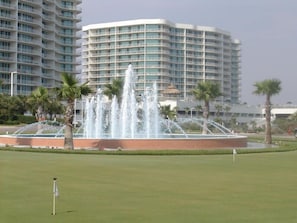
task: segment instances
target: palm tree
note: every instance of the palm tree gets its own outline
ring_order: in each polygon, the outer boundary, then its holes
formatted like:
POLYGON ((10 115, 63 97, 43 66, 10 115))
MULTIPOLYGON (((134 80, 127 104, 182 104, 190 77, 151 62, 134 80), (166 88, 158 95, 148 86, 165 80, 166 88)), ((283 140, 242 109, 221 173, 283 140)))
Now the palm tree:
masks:
POLYGON ((79 99, 83 96, 88 94, 92 92, 88 85, 87 87, 87 82, 83 83, 84 84, 79 85, 78 80, 73 76, 67 73, 63 73, 62 76, 62 80, 63 84, 62 84, 61 88, 57 89, 57 95, 58 99, 66 100, 68 102, 67 103, 64 116, 65 124, 64 149, 74 149, 73 140, 73 125, 74 111, 74 107, 75 99, 79 99))
POLYGON ((109 99, 110 101, 115 95, 117 98, 118 102, 120 102, 120 99, 122 91, 123 85, 123 81, 120 79, 113 79, 112 83, 110 83, 105 85, 105 89, 103 90, 103 94, 107 96, 109 99))
POLYGON ((49 96, 48 91, 46 88, 42 87, 38 87, 37 89, 32 92, 27 101, 30 106, 31 107, 33 112, 35 112, 35 115, 36 119, 38 122, 44 120, 46 115, 45 113, 49 102, 49 96))
POLYGON ((265 142, 268 144, 272 144, 271 129, 271 96, 274 95, 279 94, 279 93, 281 90, 281 81, 277 79, 268 79, 260 82, 256 82, 254 85, 256 89, 255 90, 253 93, 257 95, 266 95, 265 108, 266 127, 265 132, 265 142))
POLYGON ((165 119, 169 119, 171 120, 175 119, 176 115, 176 110, 174 110, 176 109, 172 110, 170 105, 163 105, 165 106, 161 106, 160 109, 160 114, 164 116, 165 119))
POLYGON ((220 86, 216 83, 210 81, 206 81, 204 82, 199 82, 196 88, 196 89, 193 90, 193 93, 196 99, 204 101, 203 116, 205 120, 204 119, 203 132, 201 133, 206 134, 207 132, 207 121, 209 117, 209 106, 210 101, 222 95, 221 91, 220 90, 220 86))

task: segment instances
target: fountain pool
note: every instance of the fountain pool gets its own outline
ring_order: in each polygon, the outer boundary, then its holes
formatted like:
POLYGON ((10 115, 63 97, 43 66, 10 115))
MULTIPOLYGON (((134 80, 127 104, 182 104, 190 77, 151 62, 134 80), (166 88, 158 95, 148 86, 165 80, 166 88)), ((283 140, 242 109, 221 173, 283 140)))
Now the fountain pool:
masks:
MULTIPOLYGON (((233 134, 226 128, 210 120, 207 121, 208 134, 187 134, 181 126, 188 122, 195 123, 198 127, 203 128, 203 119, 194 118, 190 119, 178 119, 174 121, 162 118, 159 113, 159 108, 156 82, 150 87, 146 88, 143 95, 135 96, 135 85, 137 77, 131 64, 126 71, 122 97, 120 100, 114 96, 112 101, 107 100, 99 89, 96 94, 84 100, 84 112, 83 121, 81 127, 76 129, 74 133, 74 147, 77 149, 96 149, 103 150, 114 149, 147 150, 176 150, 180 149, 185 150, 197 149, 247 147, 247 137, 233 134)), ((63 126, 58 125, 50 122, 39 122, 21 128, 12 135, 7 135, 0 137, 0 143, 6 145, 57 148, 63 148, 63 126)))

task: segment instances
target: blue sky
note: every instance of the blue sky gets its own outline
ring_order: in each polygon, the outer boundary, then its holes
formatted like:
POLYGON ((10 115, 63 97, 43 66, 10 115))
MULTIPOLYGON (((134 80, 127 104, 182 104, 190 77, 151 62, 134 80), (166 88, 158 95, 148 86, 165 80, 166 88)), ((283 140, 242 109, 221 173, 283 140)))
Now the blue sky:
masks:
POLYGON ((272 102, 276 104, 285 104, 289 102, 297 104, 297 34, 297 0, 148 0, 127 0, 123 1, 119 0, 83 0, 82 7, 83 11, 82 16, 82 25, 86 25, 98 23, 135 19, 163 18, 175 23, 182 23, 216 27, 230 32, 233 38, 239 39, 242 43, 242 102, 246 102, 249 104, 262 104, 265 99, 264 96, 259 96, 253 95, 254 88, 253 83, 270 78, 276 78, 282 80, 282 90, 280 94, 272 97, 272 102))

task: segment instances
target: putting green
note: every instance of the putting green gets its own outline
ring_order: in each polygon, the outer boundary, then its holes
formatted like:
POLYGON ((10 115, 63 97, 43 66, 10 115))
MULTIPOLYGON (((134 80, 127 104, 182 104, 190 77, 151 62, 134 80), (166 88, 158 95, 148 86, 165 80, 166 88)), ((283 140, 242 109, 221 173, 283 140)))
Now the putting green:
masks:
POLYGON ((26 222, 34 223, 61 222, 65 223, 88 222, 111 222, 131 223, 160 222, 164 223, 185 222, 222 222, 231 223, 245 222, 262 223, 297 222, 297 151, 277 153, 238 154, 234 163, 231 155, 144 156, 128 155, 122 156, 39 153, 0 151, 0 222, 7 223, 26 222), (60 195, 56 201, 56 216, 52 216, 52 178, 56 176, 60 195))

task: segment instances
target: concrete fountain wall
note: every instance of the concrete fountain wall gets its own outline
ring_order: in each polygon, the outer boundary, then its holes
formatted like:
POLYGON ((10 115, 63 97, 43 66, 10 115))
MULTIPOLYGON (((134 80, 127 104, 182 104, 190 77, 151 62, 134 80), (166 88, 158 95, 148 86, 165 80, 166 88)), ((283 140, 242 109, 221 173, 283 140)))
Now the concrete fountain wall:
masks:
MULTIPOLYGON (((74 141, 74 145, 75 149, 95 149, 100 150, 113 149, 140 150, 188 150, 207 149, 228 148, 247 147, 247 138, 244 136, 228 136, 223 138, 221 137, 208 137, 177 139, 172 138, 164 139, 97 139, 75 138, 74 141)), ((37 148, 63 148, 64 138, 36 137, 18 137, 6 135, 0 136, 0 143, 3 146, 25 146, 37 148)))

